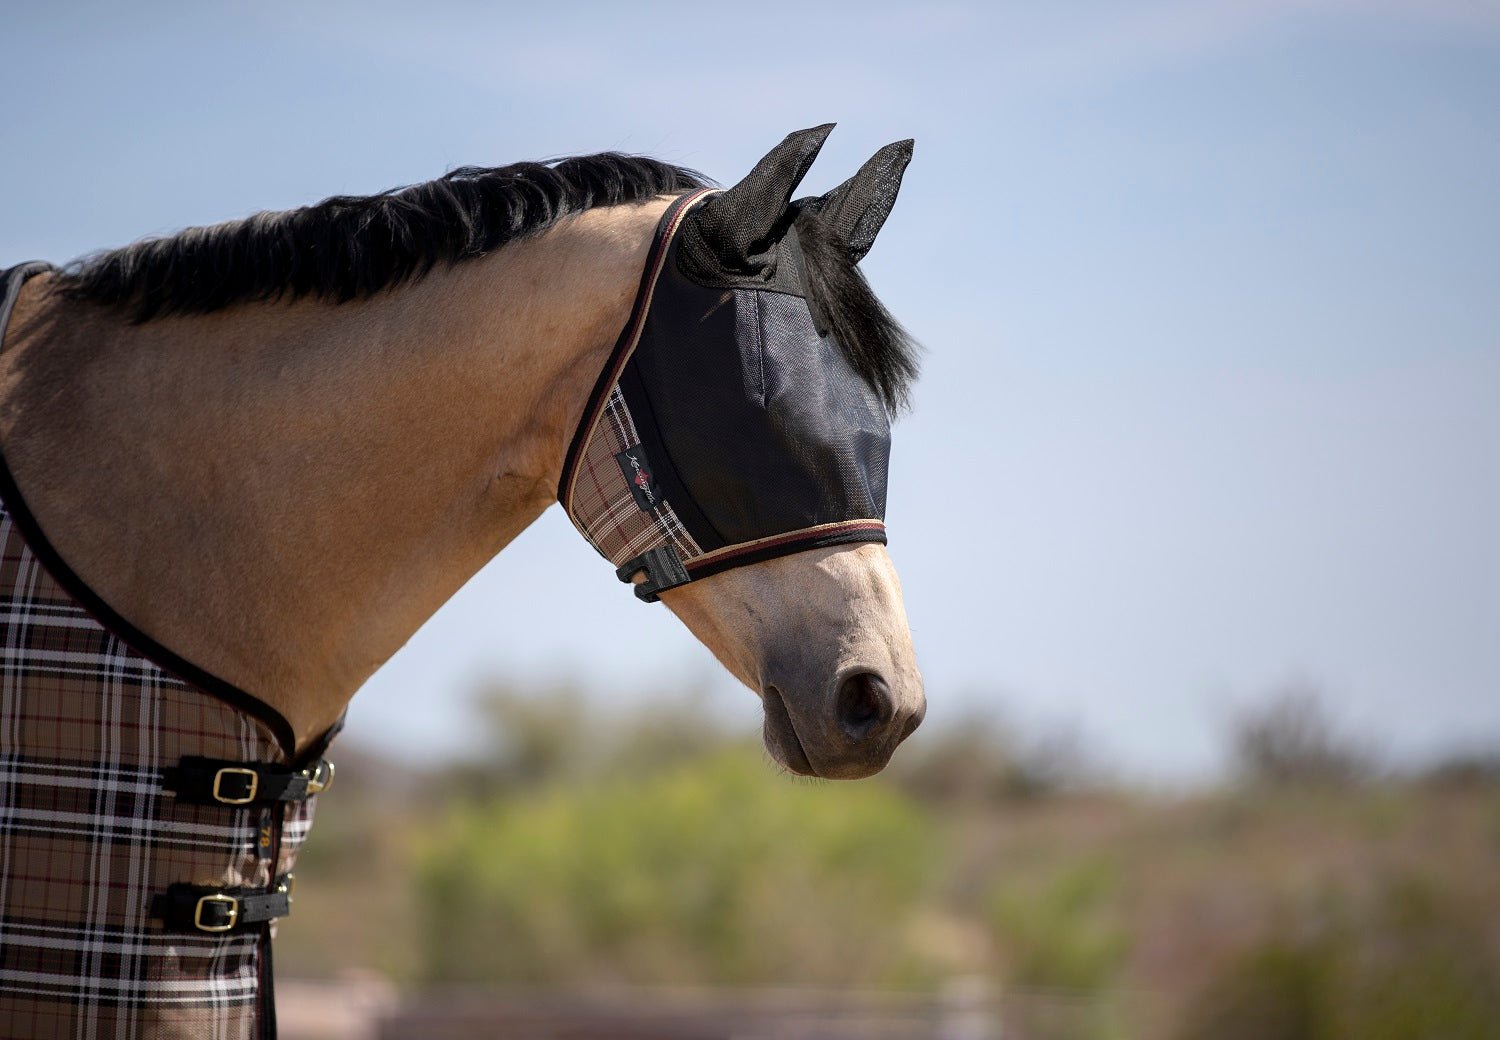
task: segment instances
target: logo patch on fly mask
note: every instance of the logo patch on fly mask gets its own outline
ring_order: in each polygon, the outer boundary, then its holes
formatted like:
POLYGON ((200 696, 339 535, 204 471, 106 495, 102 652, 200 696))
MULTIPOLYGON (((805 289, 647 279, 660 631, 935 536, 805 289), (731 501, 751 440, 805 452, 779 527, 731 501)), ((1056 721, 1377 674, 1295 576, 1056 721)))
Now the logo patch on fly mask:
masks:
POLYGON ((639 510, 649 512, 661 505, 662 501, 660 490, 652 473, 650 464, 641 445, 637 443, 614 455, 626 479, 639 510))

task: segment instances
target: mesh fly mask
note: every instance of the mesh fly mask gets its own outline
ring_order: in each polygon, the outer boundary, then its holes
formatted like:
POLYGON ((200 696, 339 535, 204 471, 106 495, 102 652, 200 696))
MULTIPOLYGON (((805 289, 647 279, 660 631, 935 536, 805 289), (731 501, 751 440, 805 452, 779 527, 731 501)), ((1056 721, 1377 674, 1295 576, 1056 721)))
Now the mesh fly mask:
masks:
POLYGON ((658 226, 630 318, 593 389, 565 461, 558 498, 576 526, 627 583, 644 572, 635 594, 649 603, 662 591, 734 567, 821 546, 886 540, 884 521, 890 430, 885 400, 834 335, 817 295, 799 227, 806 212, 833 229, 852 263, 864 255, 889 211, 912 148, 908 141, 883 149, 857 176, 825 197, 789 201, 830 127, 793 133, 740 184, 723 193, 702 189, 674 200, 658 226))

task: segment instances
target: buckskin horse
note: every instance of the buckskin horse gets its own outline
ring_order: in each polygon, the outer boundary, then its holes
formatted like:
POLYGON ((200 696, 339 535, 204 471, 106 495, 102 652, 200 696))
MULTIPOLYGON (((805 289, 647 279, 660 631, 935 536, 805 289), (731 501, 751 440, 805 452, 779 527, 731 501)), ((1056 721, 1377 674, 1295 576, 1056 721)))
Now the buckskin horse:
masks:
POLYGON ((35 262, 4 271, 0 295, 0 607, 4 611, 0 716, 0 1033, 7 1037, 272 1037, 270 923, 290 908, 292 863, 332 769, 322 757, 352 694, 449 596, 555 500, 640 599, 665 603, 764 704, 764 743, 786 770, 830 779, 878 772, 925 711, 896 573, 883 545, 889 420, 907 401, 914 349, 857 270, 894 204, 912 142, 890 144, 828 195, 791 199, 832 125, 792 133, 728 191, 713 191, 690 169, 613 153, 496 168, 462 168, 429 183, 201 228, 95 255, 61 269, 35 262))

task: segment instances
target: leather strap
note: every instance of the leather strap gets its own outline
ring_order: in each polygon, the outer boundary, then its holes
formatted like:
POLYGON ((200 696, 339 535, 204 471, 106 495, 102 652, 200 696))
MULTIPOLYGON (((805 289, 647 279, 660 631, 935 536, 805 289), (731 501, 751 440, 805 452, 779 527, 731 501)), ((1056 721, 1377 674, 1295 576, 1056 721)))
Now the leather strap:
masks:
POLYGON ((256 888, 217 888, 178 883, 169 887, 167 892, 152 898, 150 917, 162 920, 165 930, 195 934, 231 934, 254 930, 257 925, 289 915, 294 881, 289 874, 278 878, 272 891, 256 888))
POLYGON ((284 765, 212 759, 187 755, 180 760, 178 766, 162 770, 163 784, 166 789, 175 792, 178 801, 187 804, 235 807, 264 807, 283 803, 304 801, 325 789, 332 780, 333 770, 332 764, 323 759, 306 769, 296 770, 284 765))

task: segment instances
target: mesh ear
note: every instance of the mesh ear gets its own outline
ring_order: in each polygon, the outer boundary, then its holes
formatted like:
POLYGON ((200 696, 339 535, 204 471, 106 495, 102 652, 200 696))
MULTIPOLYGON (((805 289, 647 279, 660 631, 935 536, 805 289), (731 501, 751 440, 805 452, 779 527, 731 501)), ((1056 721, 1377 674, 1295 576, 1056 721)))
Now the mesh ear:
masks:
POLYGON ((854 176, 819 199, 808 201, 838 233, 847 245, 851 261, 857 263, 868 253, 895 203, 904 172, 913 154, 914 140, 909 139, 889 144, 875 153, 854 176))
POLYGON ((711 250, 726 271, 753 271, 759 267, 776 231, 783 226, 791 195, 810 167, 835 124, 830 123, 790 134, 758 163, 744 179, 726 191, 716 196, 686 219, 684 230, 689 230, 711 250))

